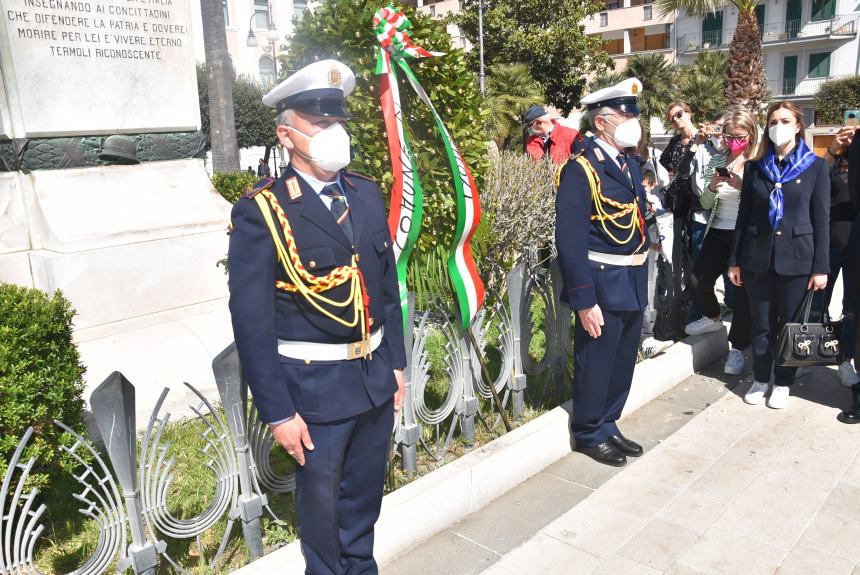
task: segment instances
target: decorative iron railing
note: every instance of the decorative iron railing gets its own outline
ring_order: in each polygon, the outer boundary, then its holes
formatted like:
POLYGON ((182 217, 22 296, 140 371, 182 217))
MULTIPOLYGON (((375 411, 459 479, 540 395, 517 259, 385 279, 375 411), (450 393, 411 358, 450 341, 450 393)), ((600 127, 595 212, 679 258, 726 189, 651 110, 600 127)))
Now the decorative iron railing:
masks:
MULTIPOLYGON (((141 441, 138 446, 134 386, 119 372, 112 373, 90 396, 90 403, 108 461, 104 460, 94 444, 58 421, 54 422, 74 438, 73 445, 61 448, 79 463, 80 474, 73 476, 82 489, 72 496, 82 503, 81 514, 97 523, 100 538, 86 561, 72 575, 96 575, 112 569, 154 575, 160 562, 168 563, 178 572, 184 572, 179 562, 168 554, 166 539, 195 539, 200 550, 203 534, 220 528, 218 549, 206 563, 208 569, 217 571, 229 539, 238 521, 250 559, 263 555, 261 517, 266 513, 277 519, 266 494, 291 493, 295 488, 294 476, 275 472, 270 462, 273 440, 267 425, 261 421, 243 378, 235 347, 232 343, 212 361, 222 411, 190 384, 185 384, 200 403, 191 408, 203 425, 203 448, 199 454, 213 479, 215 489, 203 511, 191 518, 176 517, 169 509, 170 489, 177 479, 174 454, 165 433, 172 414, 161 412, 169 391, 165 389, 153 409, 141 441)), ((570 348, 570 310, 558 299, 561 287, 558 266, 549 250, 533 251, 507 275, 507 298, 497 298, 498 304, 481 312, 472 325, 477 351, 456 322, 439 304, 418 312, 411 297, 410 320, 414 329, 406 330, 408 361, 405 403, 393 431, 393 447, 405 472, 417 470, 419 447, 435 462, 444 460, 458 429, 465 444, 475 443, 476 419, 485 420, 479 400, 492 398, 494 388, 504 409, 519 417, 524 412, 528 376, 544 380, 533 401, 540 406, 562 401, 568 380, 567 359, 570 348), (445 395, 437 405, 427 404, 427 387, 432 373, 427 345, 432 332, 444 339, 444 365, 448 385, 445 395), (535 326, 532 315, 539 314, 546 343, 542 358, 531 358, 529 348, 535 326), (485 380, 478 357, 496 349, 498 372, 485 380)), ((0 575, 39 575, 34 556, 47 508, 38 490, 24 488, 36 461, 22 458, 34 431, 31 427, 21 438, 0 485, 0 575)))

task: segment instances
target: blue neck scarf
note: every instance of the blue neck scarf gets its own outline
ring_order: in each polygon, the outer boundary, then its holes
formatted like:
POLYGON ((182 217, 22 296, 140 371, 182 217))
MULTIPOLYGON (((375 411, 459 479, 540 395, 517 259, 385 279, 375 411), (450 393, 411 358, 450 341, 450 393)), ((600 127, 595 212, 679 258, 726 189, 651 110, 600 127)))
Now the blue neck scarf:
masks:
POLYGON ((769 197, 769 218, 772 229, 776 229, 783 216, 784 208, 784 201, 782 189, 782 184, 796 178, 814 163, 817 157, 809 148, 802 138, 798 138, 797 144, 787 157, 784 170, 779 168, 777 158, 773 144, 769 142, 766 154, 759 165, 767 178, 776 184, 769 197))

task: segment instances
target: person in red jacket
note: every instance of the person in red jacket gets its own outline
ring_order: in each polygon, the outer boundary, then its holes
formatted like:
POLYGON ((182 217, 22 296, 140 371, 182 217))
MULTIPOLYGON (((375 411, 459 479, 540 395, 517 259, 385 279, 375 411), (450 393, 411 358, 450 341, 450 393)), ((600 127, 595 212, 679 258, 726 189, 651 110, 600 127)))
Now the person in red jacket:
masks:
POLYGON ((560 164, 568 160, 572 153, 578 152, 584 140, 577 130, 560 124, 540 105, 535 105, 528 109, 524 116, 524 123, 529 133, 526 145, 526 152, 533 159, 540 160, 548 153, 552 161, 556 164, 560 164))

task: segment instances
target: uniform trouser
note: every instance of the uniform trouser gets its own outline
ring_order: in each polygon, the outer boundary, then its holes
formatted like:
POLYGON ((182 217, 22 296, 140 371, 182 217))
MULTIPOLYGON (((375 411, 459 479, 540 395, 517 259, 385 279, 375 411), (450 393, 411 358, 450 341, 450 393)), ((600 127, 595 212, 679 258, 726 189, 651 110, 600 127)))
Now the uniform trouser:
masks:
POLYGON ((621 311, 601 310, 604 318, 601 335, 595 339, 584 330, 578 317, 574 328, 574 365, 572 434, 578 447, 589 447, 598 445, 619 432, 616 422, 620 416, 629 392, 636 360, 642 321, 642 311, 621 311))
POLYGON ((389 401, 383 405, 351 418, 330 423, 308 423, 309 434, 315 447, 314 451, 305 451, 306 462, 304 466, 297 466, 296 478, 299 533, 308 575, 336 574, 341 575, 375 574, 379 571, 373 557, 374 525, 379 515, 383 491, 383 484, 390 440, 393 427, 393 403, 389 401))
MULTIPOLYGON (((693 300, 703 315, 711 318, 720 316, 721 309, 715 293, 715 284, 718 277, 726 271, 731 249, 733 230, 711 228, 704 240, 699 257, 695 260, 693 300)), ((743 285, 737 288, 733 317, 728 340, 735 349, 744 350, 750 345, 751 335, 751 319, 746 292, 743 285)))
POLYGON ((743 284, 747 292, 752 320, 752 342, 754 377, 756 381, 766 383, 770 381, 772 367, 775 385, 793 385, 797 367, 774 366, 773 353, 780 328, 786 323, 793 321, 805 295, 810 275, 794 275, 788 276, 780 275, 772 270, 757 275, 742 270, 743 284))

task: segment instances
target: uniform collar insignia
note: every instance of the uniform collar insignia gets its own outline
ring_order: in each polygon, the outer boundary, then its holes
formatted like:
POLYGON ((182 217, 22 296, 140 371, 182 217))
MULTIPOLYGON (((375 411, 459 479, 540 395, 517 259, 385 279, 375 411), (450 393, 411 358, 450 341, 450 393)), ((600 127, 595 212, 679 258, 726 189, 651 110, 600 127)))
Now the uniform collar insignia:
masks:
POLYGON ((605 162, 605 158, 602 151, 598 145, 593 148, 594 153, 596 158, 598 162, 603 163, 605 162))
POLYGON ((299 184, 297 177, 293 176, 286 181, 286 184, 290 200, 295 201, 302 197, 302 191, 299 184))

